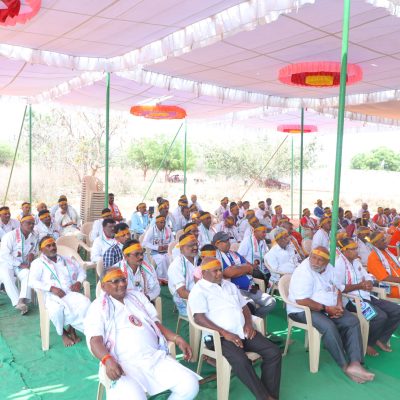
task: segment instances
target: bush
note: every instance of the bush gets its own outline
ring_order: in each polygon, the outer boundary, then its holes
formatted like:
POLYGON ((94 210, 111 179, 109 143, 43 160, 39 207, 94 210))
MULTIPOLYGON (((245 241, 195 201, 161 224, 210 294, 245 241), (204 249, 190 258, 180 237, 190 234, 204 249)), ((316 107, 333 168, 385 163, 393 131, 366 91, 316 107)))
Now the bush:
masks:
POLYGON ((351 169, 372 170, 379 170, 396 171, 400 171, 400 153, 397 153, 390 149, 385 147, 380 147, 369 152, 363 153, 358 154, 353 157, 351 161, 351 169))

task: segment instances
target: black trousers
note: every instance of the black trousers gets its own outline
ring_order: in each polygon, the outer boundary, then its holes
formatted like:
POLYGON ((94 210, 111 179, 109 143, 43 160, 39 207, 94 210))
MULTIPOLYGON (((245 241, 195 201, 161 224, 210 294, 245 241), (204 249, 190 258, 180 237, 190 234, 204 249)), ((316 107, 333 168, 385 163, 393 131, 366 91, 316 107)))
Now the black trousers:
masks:
MULTIPOLYGON (((379 340, 383 343, 387 343, 400 324, 400 305, 386 300, 378 299, 371 297, 371 301, 365 300, 372 304, 377 314, 369 323, 369 330, 368 345, 373 346, 379 340)), ((354 312, 356 311, 355 306, 349 301, 346 306, 349 311, 354 312)))
POLYGON ((222 352, 224 356, 228 361, 232 367, 233 371, 238 377, 251 391, 257 400, 264 400, 270 395, 278 400, 280 387, 282 354, 278 346, 274 344, 258 332, 252 340, 243 339, 243 348, 239 348, 233 343, 221 338, 222 352), (254 352, 258 354, 262 357, 261 374, 261 380, 257 375, 254 370, 252 363, 247 357, 245 353, 246 352, 254 352))
POLYGON ((271 274, 269 272, 265 274, 263 273, 258 269, 254 269, 252 275, 255 278, 264 280, 265 284, 265 287, 268 288, 268 285, 271 274))

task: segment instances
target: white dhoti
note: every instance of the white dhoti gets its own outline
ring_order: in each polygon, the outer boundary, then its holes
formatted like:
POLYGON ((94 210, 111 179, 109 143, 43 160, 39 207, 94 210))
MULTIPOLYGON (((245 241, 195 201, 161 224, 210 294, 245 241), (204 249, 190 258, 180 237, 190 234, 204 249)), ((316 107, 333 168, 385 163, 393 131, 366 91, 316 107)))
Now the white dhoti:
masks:
POLYGON ((168 269, 170 262, 169 256, 168 253, 156 253, 151 255, 157 265, 156 272, 159 279, 168 280, 168 269))
POLYGON ((164 357, 160 357, 155 364, 153 360, 148 360, 148 366, 146 360, 141 360, 141 363, 137 365, 128 360, 124 361, 119 361, 121 366, 125 373, 122 377, 113 384, 108 393, 109 400, 124 400, 128 399, 143 400, 147 399, 146 393, 152 395, 168 390, 172 392, 168 400, 190 400, 196 397, 199 389, 198 380, 198 376, 194 373, 169 356, 164 357))
POLYGON ((83 333, 84 331, 83 323, 89 306, 90 306, 90 300, 82 294, 77 292, 68 292, 62 299, 51 293, 47 293, 46 298, 45 305, 49 315, 50 319, 56 328, 57 334, 61 336, 63 333, 64 326, 70 325, 83 333))
POLYGON ((19 298, 25 298, 31 301, 31 289, 28 285, 29 269, 21 269, 17 267, 11 268, 10 269, 8 265, 4 264, 0 266, 0 283, 3 283, 7 294, 10 299, 13 306, 17 305, 19 298), (21 286, 19 291, 16 284, 16 278, 21 282, 21 286))

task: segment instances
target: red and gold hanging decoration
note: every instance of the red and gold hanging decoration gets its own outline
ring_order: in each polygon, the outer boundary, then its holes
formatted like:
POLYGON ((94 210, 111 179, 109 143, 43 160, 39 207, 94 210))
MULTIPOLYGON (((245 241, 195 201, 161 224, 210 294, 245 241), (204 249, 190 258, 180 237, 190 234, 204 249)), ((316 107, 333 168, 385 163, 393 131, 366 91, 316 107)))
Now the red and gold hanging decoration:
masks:
POLYGON ((177 106, 165 105, 156 105, 152 106, 146 105, 141 106, 134 106, 130 108, 130 113, 136 116, 139 116, 151 119, 157 119, 161 120, 170 119, 168 120, 175 119, 184 119, 187 115, 185 110, 177 106))
MULTIPOLYGON (((278 131, 288 133, 295 134, 297 134, 301 133, 301 125, 299 124, 286 124, 282 125, 279 125, 277 128, 278 131)), ((318 127, 314 125, 304 125, 303 130, 304 133, 318 132, 318 127)))
POLYGON ((32 18, 39 12, 41 5, 41 0, 26 0, 22 3, 21 0, 0 0, 0 3, 4 4, 6 8, 0 8, 0 25, 7 26, 14 26, 17 24, 23 24, 32 18))
MULTIPOLYGON (((337 62, 322 61, 324 62, 303 62, 289 65, 280 69, 279 72, 278 78, 281 82, 289 85, 309 87, 332 87, 340 85, 340 74, 341 64, 337 62)), ((346 82, 348 86, 362 80, 362 71, 361 67, 355 64, 348 64, 347 69, 347 75, 346 82)))

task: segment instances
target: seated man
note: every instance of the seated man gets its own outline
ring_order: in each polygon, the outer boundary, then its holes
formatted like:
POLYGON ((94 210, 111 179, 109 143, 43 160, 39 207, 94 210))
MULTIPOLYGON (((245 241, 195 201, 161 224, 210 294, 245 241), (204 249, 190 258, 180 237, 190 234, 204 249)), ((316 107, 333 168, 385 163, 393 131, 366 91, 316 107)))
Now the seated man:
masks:
POLYGON ((14 219, 11 218, 11 215, 9 207, 3 206, 5 207, 0 207, 0 235, 1 233, 0 240, 1 240, 3 235, 11 231, 19 228, 20 224, 18 220, 14 219))
MULTIPOLYGON (((285 222, 281 222, 280 227, 286 230, 288 233, 291 245, 295 248, 297 255, 298 253, 303 260, 305 257, 304 251, 302 245, 303 238, 301 234, 295 230, 294 231, 293 225, 294 224, 289 221, 283 221, 285 222)), ((308 237, 312 235, 309 235, 310 231, 308 233, 304 232, 304 236, 308 238, 308 237)))
POLYGON ((78 226, 80 219, 78 214, 75 209, 68 205, 67 199, 60 198, 58 202, 59 207, 55 214, 54 221, 56 225, 60 227, 60 235, 63 236, 70 235, 74 235, 79 236, 79 232, 78 226))
POLYGON ((151 250, 151 255, 157 266, 156 270, 158 278, 162 284, 168 282, 168 275, 167 273, 170 262, 168 252, 168 247, 173 239, 173 234, 170 228, 166 224, 166 218, 161 215, 157 215, 155 225, 150 227, 145 234, 143 241, 143 247, 151 250))
POLYGON ((300 220, 300 224, 302 228, 312 230, 310 231, 314 234, 318 229, 318 221, 315 219, 311 217, 311 213, 309 209, 306 207, 303 211, 303 215, 301 219, 300 220))
POLYGON ((367 265, 369 254, 371 253, 372 247, 369 241, 369 237, 371 233, 370 229, 368 227, 364 226, 359 226, 361 227, 358 227, 356 232, 357 234, 356 238, 356 242, 358 246, 358 254, 361 260, 363 266, 366 267, 367 265))
POLYGON ((387 248, 387 244, 385 234, 382 232, 376 231, 371 233, 370 238, 370 243, 372 246, 372 250, 368 258, 367 265, 368 272, 372 274, 377 280, 381 281, 380 286, 386 288, 388 297, 396 298, 400 298, 400 292, 399 287, 395 286, 391 287, 384 284, 385 281, 389 282, 400 283, 400 262, 387 248))
POLYGON ((90 240, 93 242, 97 237, 101 236, 103 229, 102 222, 103 224, 104 219, 109 218, 107 219, 112 219, 112 214, 110 209, 108 208, 104 208, 101 213, 101 218, 96 220, 93 222, 92 229, 89 235, 90 240))
POLYGON ((197 211, 202 211, 202 208, 199 202, 198 203, 197 195, 193 194, 192 196, 191 194, 191 201, 189 203, 190 208, 191 206, 195 206, 197 211))
MULTIPOLYGON (((162 199, 161 202, 158 207, 159 216, 163 216, 165 219, 165 226, 169 228, 172 232, 176 232, 175 225, 175 220, 173 216, 169 211, 169 201, 167 200, 162 199)), ((152 218, 150 222, 150 228, 154 226, 156 222, 156 218, 152 218)))
POLYGON ((122 260, 123 254, 122 250, 123 246, 127 241, 131 239, 131 236, 129 228, 127 224, 123 222, 116 224, 114 230, 114 234, 115 244, 110 247, 104 252, 103 257, 103 265, 105 269, 110 267, 122 260))
POLYGON ((137 291, 127 291, 127 278, 119 268, 111 268, 104 273, 101 284, 103 292, 90 306, 85 320, 85 333, 92 352, 101 362, 105 369, 105 373, 112 382, 107 392, 107 400, 133 399, 138 400, 147 400, 146 394, 151 396, 167 390, 171 391, 170 399, 183 400, 191 400, 196 397, 199 389, 197 376, 168 355, 168 349, 167 340, 174 342, 183 352, 184 359, 188 361, 192 356, 192 351, 188 344, 179 336, 162 325, 159 320, 155 308, 143 294, 137 291))
POLYGON ((225 220, 216 225, 216 229, 215 227, 216 232, 223 232, 227 234, 228 234, 230 242, 233 243, 239 243, 241 240, 238 230, 239 229, 235 226, 235 222, 233 217, 232 216, 228 216, 224 219, 225 220))
POLYGON ((108 196, 109 203, 108 206, 111 212, 111 218, 113 218, 116 222, 120 222, 124 219, 123 218, 118 206, 116 205, 114 201, 114 197, 115 197, 113 193, 109 193, 108 196))
POLYGON ((139 236, 143 234, 147 228, 150 222, 148 213, 147 212, 147 207, 145 203, 139 203, 136 208, 136 212, 133 213, 131 217, 131 224, 130 229, 135 239, 139 239, 139 236))
MULTIPOLYGON (((172 215, 175 221, 176 223, 177 221, 177 219, 181 217, 183 207, 188 207, 188 201, 186 197, 187 196, 181 196, 179 200, 178 201, 178 205, 176 209, 172 212, 172 215)), ((179 230, 178 228, 175 230, 179 230)))
MULTIPOLYGON (((184 226, 183 230, 183 234, 190 233, 194 235, 197 241, 199 236, 199 231, 197 223, 193 222, 191 222, 184 226)), ((178 258, 180 254, 179 241, 174 247, 172 250, 172 257, 171 261, 175 259, 177 256, 178 258)))
POLYGON ((267 210, 266 206, 263 200, 258 203, 259 209, 255 210, 255 215, 261 224, 266 226, 268 230, 272 230, 272 215, 273 215, 270 210, 267 210))
MULTIPOLYGON (((363 383, 374 379, 374 374, 367 371, 362 367, 363 353, 361 332, 358 318, 343 308, 341 291, 336 287, 335 269, 329 262, 329 251, 324 247, 317 247, 312 250, 309 258, 305 259, 295 270, 290 281, 289 294, 289 300, 300 305, 310 307, 313 325, 322 335, 322 340, 326 349, 348 377, 357 383, 363 383)), ((296 322, 306 323, 305 312, 301 309, 288 304, 287 309, 288 316, 296 322)))
POLYGON ((59 228, 53 223, 51 218, 50 211, 46 209, 44 209, 39 212, 38 216, 39 222, 35 225, 34 231, 37 236, 39 241, 46 236, 51 236, 56 240, 60 237, 59 228))
POLYGON ((246 300, 252 314, 257 316, 263 318, 275 308, 276 302, 274 298, 268 294, 260 291, 257 285, 255 285, 252 277, 254 266, 245 260, 246 259, 238 253, 230 250, 230 245, 229 236, 223 232, 219 232, 213 236, 213 244, 218 250, 216 256, 222 263, 223 275, 224 279, 230 279, 232 283, 236 285, 246 300))
POLYGON ((217 219, 220 223, 223 219, 223 216, 226 211, 228 211, 229 207, 228 206, 229 201, 228 197, 223 197, 220 202, 220 206, 215 210, 215 214, 217 218, 217 219))
POLYGON ((174 215, 175 224, 175 228, 176 232, 183 229, 184 226, 190 222, 190 210, 188 206, 182 206, 179 213, 175 217, 174 215))
POLYGON ((314 209, 314 214, 319 221, 324 215, 324 210, 322 204, 322 200, 318 199, 315 204, 316 204, 316 207, 314 209))
POLYGON ((273 228, 274 228, 279 225, 281 219, 285 219, 289 221, 289 218, 284 214, 283 213, 282 207, 279 205, 277 205, 274 207, 275 211, 275 215, 272 216, 271 223, 273 228))
POLYGON ((26 216, 30 216, 31 214, 31 204, 28 202, 23 202, 21 206, 21 211, 19 215, 18 214, 17 218, 20 222, 22 218, 26 216))
POLYGON ((113 266, 122 269, 128 280, 128 285, 127 290, 129 291, 134 290, 139 291, 145 295, 150 301, 154 301, 160 294, 160 286, 158 281, 156 272, 152 266, 144 261, 144 250, 137 240, 133 239, 125 242, 122 249, 123 259, 113 266))
POLYGON ((28 284, 29 270, 31 264, 37 252, 37 237, 33 232, 35 221, 33 215, 21 217, 20 224, 20 228, 9 232, 4 235, 1 242, 0 257, 0 281, 4 284, 5 290, 13 305, 16 309, 20 310, 22 315, 28 312, 28 304, 31 300, 31 289, 28 284), (17 289, 15 276, 20 281, 21 285, 20 290, 17 289))
POLYGON ((383 207, 378 207, 377 212, 372 219, 373 222, 380 228, 387 228, 389 224, 389 219, 387 215, 385 215, 383 207))
POLYGON ((278 227, 273 231, 275 243, 273 247, 264 256, 265 263, 268 269, 271 273, 271 278, 269 279, 273 282, 278 282, 280 278, 280 274, 292 273, 302 260, 301 256, 292 244, 288 232, 282 228, 278 227))
MULTIPOLYGON (((378 356, 379 354, 374 347, 375 346, 386 352, 390 352, 391 349, 388 343, 392 335, 396 330, 400 323, 400 307, 396 304, 386 300, 382 300, 370 295, 373 285, 372 278, 364 269, 358 256, 358 244, 351 239, 347 238, 338 241, 339 252, 335 264, 335 273, 337 280, 339 289, 344 293, 348 293, 352 296, 358 297, 371 308, 372 317, 369 321, 369 332, 367 354, 371 356, 378 356)), ((353 302, 344 297, 345 308, 351 312, 356 312, 356 308, 353 302)))
POLYGON ((29 284, 32 288, 44 291, 44 296, 45 306, 49 314, 50 319, 54 325, 58 335, 62 337, 64 346, 69 347, 77 343, 81 340, 77 335, 75 329, 83 332, 83 322, 88 308, 90 304, 90 300, 80 292, 82 284, 86 277, 86 273, 74 259, 57 255, 57 247, 54 238, 50 236, 44 236, 39 243, 39 248, 41 252, 40 257, 33 261, 30 269, 29 284), (66 325, 70 328, 65 329, 66 325))
POLYGON ((106 218, 102 223, 103 230, 100 236, 95 239, 92 246, 91 255, 91 261, 95 263, 102 259, 105 252, 117 243, 114 237, 116 232, 114 232, 116 223, 112 218, 106 218))
POLYGON ((202 211, 199 218, 201 222, 199 226, 199 243, 200 247, 202 247, 206 244, 210 244, 215 233, 216 233, 215 229, 211 227, 212 219, 211 220, 211 216, 210 212, 202 211))
POLYGON ((312 249, 319 247, 329 248, 330 239, 331 223, 331 218, 326 216, 325 216, 320 219, 319 225, 320 227, 318 230, 314 235, 312 241, 312 249))
POLYGON ((252 323, 252 316, 244 298, 234 284, 223 279, 221 262, 215 258, 207 257, 201 263, 203 278, 196 283, 189 295, 189 305, 195 322, 203 327, 215 330, 221 335, 221 341, 222 353, 232 367, 233 371, 238 377, 251 391, 257 400, 273 400, 279 398, 281 370, 281 352, 278 346, 272 343, 260 333, 254 330, 252 323), (255 352, 262 357, 261 372, 261 380, 257 375, 245 352, 255 352))
POLYGON ((195 236, 189 232, 182 235, 179 240, 179 245, 181 253, 179 257, 176 257, 170 265, 168 271, 168 286, 174 302, 180 315, 187 316, 186 301, 190 291, 194 284, 194 272, 198 262, 198 248, 199 250, 198 242, 195 236))

